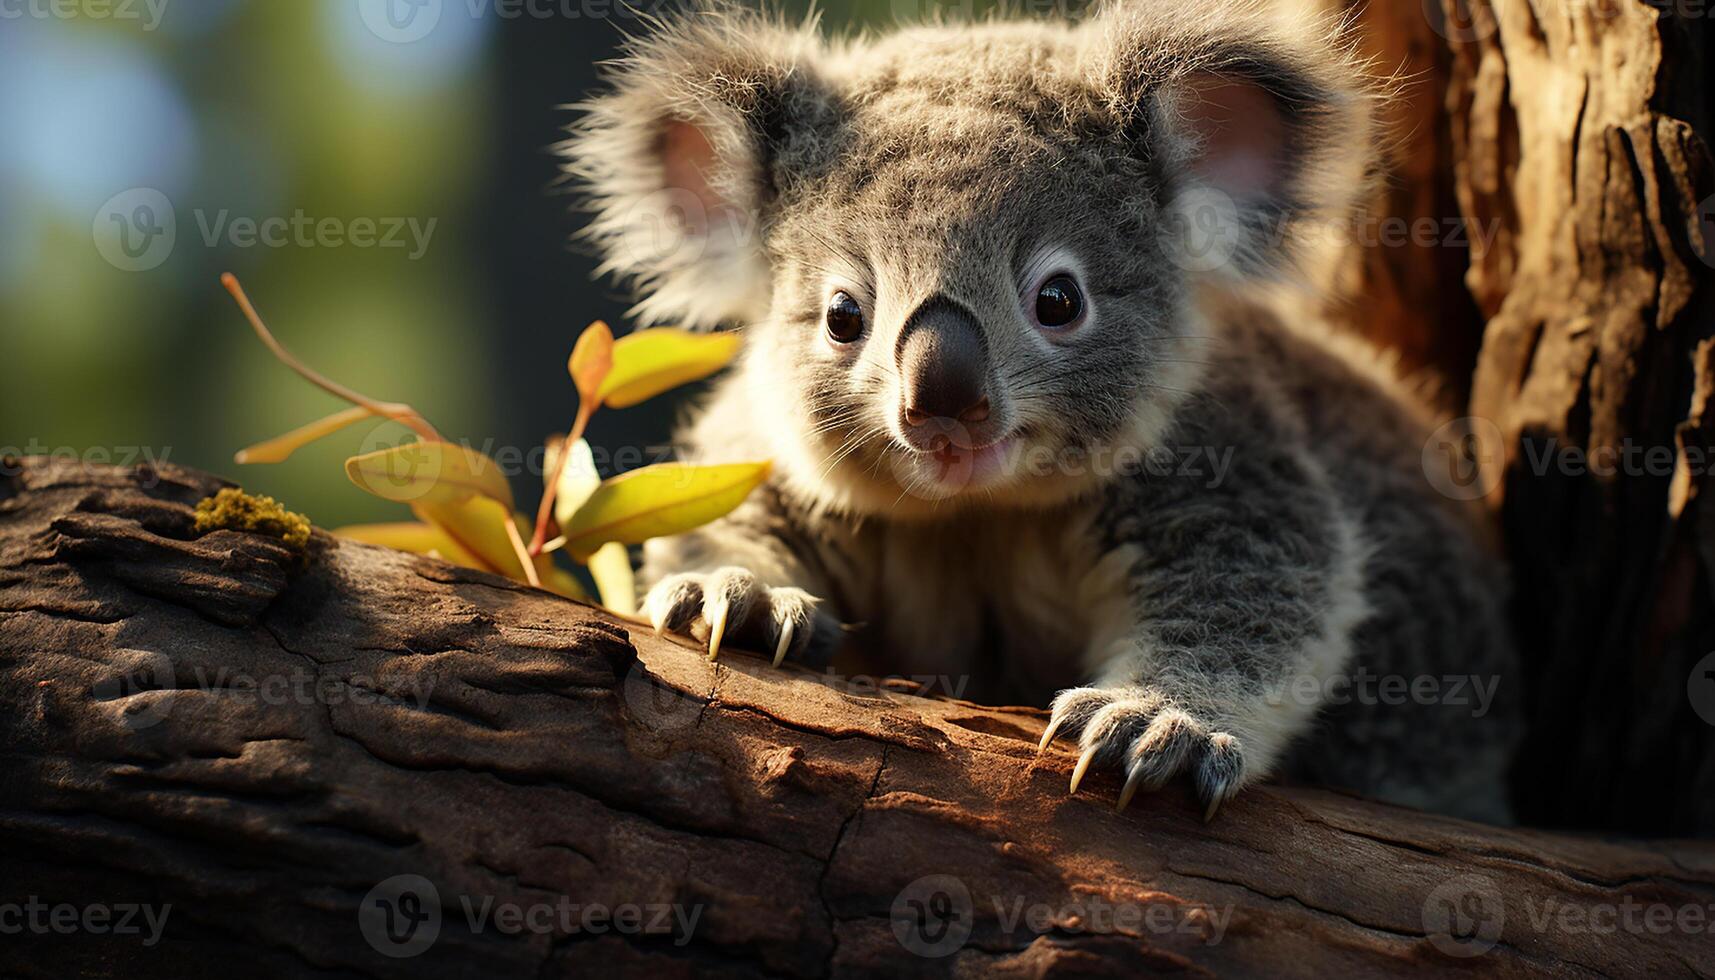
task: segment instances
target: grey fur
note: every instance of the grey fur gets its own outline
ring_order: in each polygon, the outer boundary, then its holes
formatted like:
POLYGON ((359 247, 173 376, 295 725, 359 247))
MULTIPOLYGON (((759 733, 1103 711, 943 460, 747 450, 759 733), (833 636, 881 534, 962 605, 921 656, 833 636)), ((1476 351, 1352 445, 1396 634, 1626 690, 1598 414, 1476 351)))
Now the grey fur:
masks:
POLYGON ((972 676, 977 695, 1052 703, 1057 730, 1146 790, 1184 772, 1211 807, 1268 772, 1328 782, 1414 804, 1497 819, 1506 812, 1502 778, 1517 726, 1501 582, 1470 515, 1432 491, 1418 460, 1432 422, 1364 349, 1270 313, 1255 285, 1293 275, 1295 227, 1346 213, 1372 170, 1374 84, 1325 25, 1284 20, 1263 4, 1195 5, 1134 0, 1075 24, 1037 22, 913 27, 881 37, 824 42, 813 30, 726 8, 704 9, 634 42, 566 145, 569 172, 587 188, 605 268, 640 284, 639 316, 709 326, 738 320, 750 336, 742 366, 721 384, 684 435, 698 461, 774 458, 776 477, 725 521, 646 549, 647 610, 664 626, 706 634, 719 606, 735 641, 770 651, 789 623, 794 655, 822 657, 849 631, 894 670, 972 676), (993 411, 982 432, 1016 437, 992 452, 911 453, 901 435, 897 336, 914 310, 950 298, 982 324, 993 411), (1230 183, 1200 100, 1265 96, 1282 141, 1264 180, 1230 183), (1453 704, 1325 703, 1340 678, 1362 671, 1395 678, 1501 677, 1500 702, 1481 718, 1453 704), (1226 203, 1231 260, 1203 270, 1172 251, 1176 202, 1214 189, 1226 203), (1089 304, 1087 321, 1062 336, 1042 332, 1025 316, 1032 284, 1054 270, 1074 273, 1089 304), (690 125, 714 151, 706 187, 666 188, 669 128, 690 125), (860 300, 869 332, 857 345, 830 344, 821 318, 834 288, 860 300), (934 469, 948 460, 974 467, 966 483, 934 469), (1162 460, 1222 460, 1191 475, 1162 460), (664 242, 646 233, 677 222, 683 233, 664 242))

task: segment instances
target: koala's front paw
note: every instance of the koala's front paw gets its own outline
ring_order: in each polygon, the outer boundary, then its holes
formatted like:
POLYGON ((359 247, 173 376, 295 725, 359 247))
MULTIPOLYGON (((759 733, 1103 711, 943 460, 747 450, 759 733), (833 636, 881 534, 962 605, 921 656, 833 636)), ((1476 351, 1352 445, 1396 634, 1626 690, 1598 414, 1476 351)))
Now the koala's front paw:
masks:
POLYGON ((1117 804, 1122 811, 1139 788, 1155 791, 1180 772, 1190 772, 1200 800, 1205 804, 1205 820, 1211 819, 1221 803, 1239 790, 1246 776, 1242 748, 1236 736, 1221 730, 1207 712, 1192 712, 1155 688, 1137 687, 1107 689, 1086 687, 1062 691, 1051 705, 1051 718, 1038 749, 1040 753, 1059 734, 1078 735, 1082 751, 1070 783, 1074 794, 1092 762, 1122 763, 1128 775, 1117 804))
POLYGON ((796 587, 771 588, 760 583, 750 571, 736 567, 724 567, 708 573, 685 573, 666 576, 652 588, 643 603, 643 612, 657 631, 687 632, 708 645, 710 661, 717 658, 724 640, 730 638, 755 650, 772 650, 776 667, 790 654, 799 659, 830 652, 839 626, 817 608, 821 600, 796 587))

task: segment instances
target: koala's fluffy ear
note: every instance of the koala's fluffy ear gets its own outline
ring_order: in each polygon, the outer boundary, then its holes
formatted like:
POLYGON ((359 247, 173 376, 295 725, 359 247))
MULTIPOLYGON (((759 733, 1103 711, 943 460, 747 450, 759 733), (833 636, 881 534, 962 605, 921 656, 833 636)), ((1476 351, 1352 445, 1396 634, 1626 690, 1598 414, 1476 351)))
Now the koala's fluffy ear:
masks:
POLYGON ((632 313, 645 322, 701 327, 760 316, 768 308, 769 274, 760 245, 767 208, 813 152, 831 123, 834 101, 815 75, 820 45, 812 23, 799 27, 734 9, 705 7, 672 20, 657 22, 653 33, 632 41, 607 73, 608 91, 577 107, 585 113, 561 147, 567 174, 582 186, 593 217, 586 234, 602 252, 601 272, 632 279, 642 297, 632 313))
POLYGON ((1181 223, 1187 236, 1211 240, 1182 243, 1168 235, 1167 248, 1185 243, 1223 259, 1205 266, 1246 277, 1280 272, 1304 243, 1329 238, 1312 234, 1307 222, 1331 233, 1341 229, 1373 182, 1380 145, 1376 106, 1384 90, 1340 38, 1336 24, 1289 13, 1290 5, 1240 2, 1218 5, 1129 0, 1112 6, 1091 24, 1097 78, 1112 109, 1120 114, 1168 179, 1165 221, 1181 223))

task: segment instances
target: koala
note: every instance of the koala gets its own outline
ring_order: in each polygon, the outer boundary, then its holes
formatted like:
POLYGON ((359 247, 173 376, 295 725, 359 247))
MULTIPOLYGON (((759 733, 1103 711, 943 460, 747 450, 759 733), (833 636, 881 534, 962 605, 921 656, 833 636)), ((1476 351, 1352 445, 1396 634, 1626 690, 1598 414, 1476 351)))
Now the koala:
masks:
POLYGON ((744 331, 744 355, 685 425, 681 445, 698 463, 772 459, 770 480, 721 522, 644 547, 644 612, 659 630, 689 631, 717 657, 724 642, 818 663, 845 647, 892 671, 974 678, 984 697, 1049 707, 1042 743, 1076 740, 1073 794, 1093 767, 1124 776, 1118 802, 1186 777, 1208 816, 1243 787, 1270 774, 1493 821, 1506 819, 1505 773, 1518 726, 1509 697, 1475 710, 1446 690, 1461 681, 1511 695, 1504 580, 1478 517, 1427 481, 1422 452, 1436 421, 1372 350, 1268 301, 1271 291, 1302 276, 1304 229, 1349 213, 1377 169, 1376 83, 1328 30, 1260 4, 1128 0, 1071 21, 939 23, 858 38, 825 39, 814 25, 724 6, 697 8, 630 42, 562 145, 567 175, 583 190, 602 271, 636 284, 638 320, 744 331), (1443 686, 1441 702, 1399 692, 1426 679, 1443 686))

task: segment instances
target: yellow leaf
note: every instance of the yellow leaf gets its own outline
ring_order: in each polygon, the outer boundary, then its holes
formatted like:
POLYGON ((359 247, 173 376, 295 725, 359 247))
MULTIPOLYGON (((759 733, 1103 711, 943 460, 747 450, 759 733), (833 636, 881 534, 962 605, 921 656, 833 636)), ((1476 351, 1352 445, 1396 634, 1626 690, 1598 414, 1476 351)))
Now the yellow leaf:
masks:
POLYGON ((457 565, 491 572, 495 570, 489 563, 467 549, 447 533, 429 523, 399 522, 350 526, 337 529, 332 533, 341 538, 418 554, 432 555, 457 565))
POLYGON ((571 454, 560 474, 554 512, 556 520, 562 527, 569 523, 572 516, 589 498, 602 483, 589 443, 579 438, 572 446, 571 454))
POLYGON ((310 443, 374 415, 374 410, 363 406, 354 406, 294 430, 276 438, 241 449, 235 456, 235 462, 241 464, 270 464, 283 462, 297 450, 310 443))
POLYGON ((347 459, 346 474, 360 488, 383 499, 412 504, 423 502, 459 502, 476 495, 500 501, 509 512, 514 504, 511 489, 498 464, 481 453, 447 442, 417 441, 347 459))
POLYGON ((653 328, 635 332, 615 342, 612 353, 612 369, 600 387, 599 396, 602 403, 613 408, 630 407, 680 385, 707 377, 727 365, 739 350, 741 338, 735 333, 696 333, 674 328, 653 328))
POLYGON ((769 475, 769 462, 704 466, 684 464, 659 464, 634 470, 604 482, 562 528, 567 538, 566 551, 577 561, 586 561, 600 546, 613 541, 636 545, 650 538, 683 533, 721 517, 739 505, 749 493, 769 475))
POLYGON ((614 362, 614 339, 610 329, 603 321, 596 321, 586 328, 577 341, 568 363, 568 369, 584 405, 592 412, 598 401, 598 393, 614 362))
MULTIPOLYGON (((504 524, 510 512, 497 501, 484 496, 472 496, 460 501, 428 499, 413 502, 412 509, 420 519, 432 525, 465 552, 476 557, 483 564, 471 565, 520 581, 527 581, 516 550, 504 524)), ((545 588, 570 598, 585 599, 586 595, 572 576, 555 566, 550 555, 537 556, 533 564, 545 588)), ((527 519, 521 515, 511 514, 515 529, 528 527, 527 519)))
POLYGON ((599 549, 591 556, 588 566, 598 588, 603 605, 611 611, 623 616, 632 617, 637 615, 635 578, 626 546, 618 542, 610 542, 599 549))
POLYGON ((541 573, 543 587, 563 597, 583 602, 590 602, 590 597, 575 577, 550 563, 541 573))
MULTIPOLYGON (((568 361, 568 368, 579 395, 578 412, 566 442, 574 442, 581 439, 591 418, 599 406, 599 389, 612 368, 614 340, 611 331, 603 321, 595 321, 581 334, 568 361)), ((539 554, 548 536, 560 482, 557 477, 551 480, 540 502, 529 549, 531 554, 539 554)))

